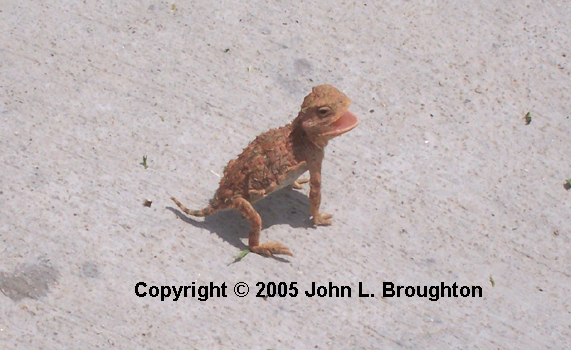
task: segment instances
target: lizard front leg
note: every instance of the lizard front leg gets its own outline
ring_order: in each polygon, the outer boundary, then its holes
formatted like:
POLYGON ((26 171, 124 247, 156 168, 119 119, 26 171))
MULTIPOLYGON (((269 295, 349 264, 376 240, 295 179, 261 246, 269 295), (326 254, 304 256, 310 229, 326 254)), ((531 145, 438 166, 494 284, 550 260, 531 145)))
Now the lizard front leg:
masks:
POLYGON ((233 201, 233 207, 242 213, 243 216, 250 222, 251 226, 249 233, 249 238, 248 243, 250 251, 265 256, 271 256, 278 254, 293 256, 288 247, 280 243, 274 242, 270 242, 262 244, 259 243, 259 239, 261 230, 262 222, 261 218, 250 202, 242 197, 236 197, 232 199, 233 201))
POLYGON ((309 195, 310 213, 313 219, 313 225, 331 225, 332 223, 331 219, 333 215, 329 214, 321 214, 319 211, 321 200, 321 162, 315 162, 309 166, 310 174, 310 191, 309 195))

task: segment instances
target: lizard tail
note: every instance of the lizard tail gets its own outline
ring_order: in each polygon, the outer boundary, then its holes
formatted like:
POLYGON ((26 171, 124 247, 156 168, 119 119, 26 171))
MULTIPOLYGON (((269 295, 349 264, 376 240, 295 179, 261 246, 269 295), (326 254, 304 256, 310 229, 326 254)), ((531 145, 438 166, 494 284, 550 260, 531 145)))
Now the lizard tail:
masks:
POLYGON ((214 213, 216 210, 212 208, 213 207, 209 205, 209 206, 203 209, 199 210, 191 210, 187 208, 179 201, 175 198, 171 196, 171 200, 173 200, 178 207, 185 213, 189 215, 199 217, 203 217, 214 213))

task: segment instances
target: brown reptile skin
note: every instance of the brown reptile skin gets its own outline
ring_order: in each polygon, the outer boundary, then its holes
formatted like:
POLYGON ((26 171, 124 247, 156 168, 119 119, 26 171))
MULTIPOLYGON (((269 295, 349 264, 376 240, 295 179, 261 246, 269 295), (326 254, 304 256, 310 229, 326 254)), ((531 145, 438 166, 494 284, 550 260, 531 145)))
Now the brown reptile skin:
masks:
POLYGON ((184 213, 194 216, 206 216, 225 209, 235 209, 241 212, 251 225, 249 233, 249 247, 251 251, 266 256, 278 254, 293 256, 288 247, 280 243, 272 242, 260 244, 261 218, 251 204, 275 191, 289 185, 299 189, 306 179, 297 180, 305 171, 309 170, 310 192, 309 196, 310 212, 314 225, 330 225, 332 215, 319 213, 321 198, 321 168, 324 155, 324 148, 330 139, 349 131, 358 125, 358 120, 348 109, 351 102, 342 92, 329 85, 321 85, 313 88, 311 93, 305 98, 297 118, 290 124, 267 132, 260 135, 246 147, 236 159, 230 161, 225 169, 217 190, 208 207, 200 210, 190 210, 174 197, 170 197, 184 213))

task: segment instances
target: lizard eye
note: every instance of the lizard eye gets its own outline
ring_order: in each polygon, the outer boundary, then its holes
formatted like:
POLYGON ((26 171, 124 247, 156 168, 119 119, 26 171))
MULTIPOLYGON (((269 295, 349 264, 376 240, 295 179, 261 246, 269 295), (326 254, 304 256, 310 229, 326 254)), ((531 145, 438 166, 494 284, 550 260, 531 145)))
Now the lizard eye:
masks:
POLYGON ((321 116, 325 116, 330 110, 330 108, 328 107, 320 107, 318 110, 318 114, 321 116))

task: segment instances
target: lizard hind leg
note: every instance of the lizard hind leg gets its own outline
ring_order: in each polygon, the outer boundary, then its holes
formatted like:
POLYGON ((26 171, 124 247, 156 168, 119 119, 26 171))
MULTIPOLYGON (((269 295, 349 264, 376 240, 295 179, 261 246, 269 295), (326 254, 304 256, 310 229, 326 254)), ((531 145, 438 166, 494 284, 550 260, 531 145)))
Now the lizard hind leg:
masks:
POLYGON ((275 242, 271 242, 260 244, 259 240, 262 223, 261 218, 250 202, 242 197, 236 197, 232 199, 234 208, 241 212, 244 217, 249 221, 251 225, 249 233, 249 238, 248 243, 250 251, 264 256, 285 255, 293 256, 289 248, 282 244, 275 242))

